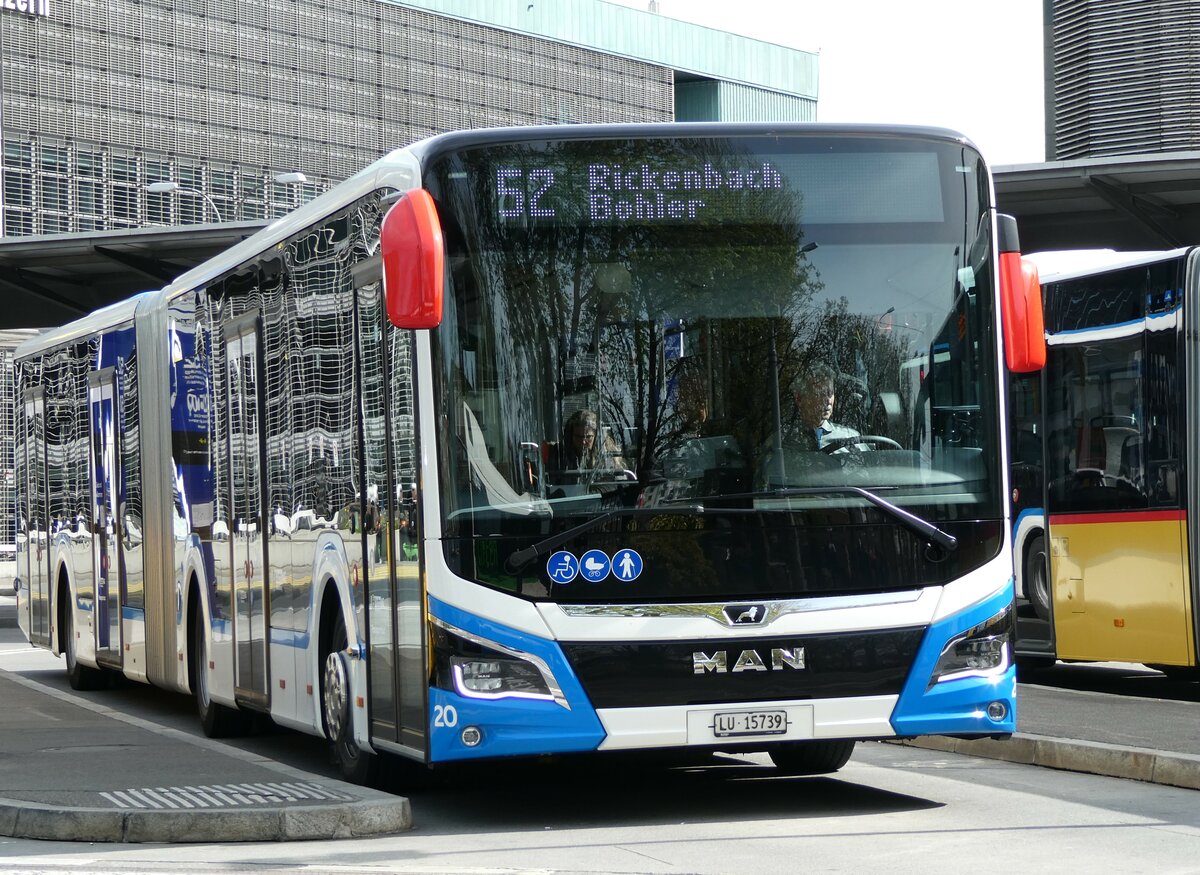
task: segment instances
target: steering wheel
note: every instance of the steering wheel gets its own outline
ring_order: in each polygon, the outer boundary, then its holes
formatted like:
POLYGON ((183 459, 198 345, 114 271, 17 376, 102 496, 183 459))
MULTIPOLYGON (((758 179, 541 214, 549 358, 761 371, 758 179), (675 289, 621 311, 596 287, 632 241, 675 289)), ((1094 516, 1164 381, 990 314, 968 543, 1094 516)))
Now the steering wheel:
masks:
POLYGON ((904 449, 897 441, 882 435, 863 434, 844 437, 832 438, 822 447, 822 451, 828 454, 833 453, 840 449, 866 443, 875 449, 895 449, 900 450, 904 449))

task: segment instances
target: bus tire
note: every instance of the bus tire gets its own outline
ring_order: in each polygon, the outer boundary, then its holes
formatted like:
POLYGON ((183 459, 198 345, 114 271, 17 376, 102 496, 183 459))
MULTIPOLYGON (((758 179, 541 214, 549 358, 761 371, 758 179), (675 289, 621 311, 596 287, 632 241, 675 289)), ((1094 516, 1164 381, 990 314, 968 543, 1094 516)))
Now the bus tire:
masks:
POLYGON ((104 670, 84 665, 78 661, 76 639, 73 616, 69 601, 69 589, 65 582, 60 582, 58 605, 58 624, 60 640, 60 646, 65 658, 67 676, 70 687, 77 691, 92 691, 102 689, 107 685, 108 677, 104 670))
POLYGON ((1051 620, 1051 597, 1048 574, 1045 540, 1044 534, 1035 535, 1026 550, 1023 571, 1025 596, 1032 605, 1037 616, 1041 619, 1047 621, 1051 620))
POLYGON ((768 754, 778 770, 786 775, 813 775, 833 773, 842 768, 849 760, 857 743, 853 740, 837 739, 839 740, 815 740, 791 742, 769 750, 768 754))
POLYGON ((210 695, 208 685, 206 638, 203 619, 203 612, 197 603, 192 612, 192 642, 188 652, 192 655, 190 683, 195 697, 200 724, 206 736, 212 738, 237 737, 248 733, 251 723, 251 715, 213 701, 210 695))
POLYGON ((330 759, 344 781, 366 786, 372 780, 375 769, 375 756, 359 748, 353 736, 349 661, 347 656, 348 638, 345 623, 339 610, 334 616, 329 650, 323 659, 321 686, 321 707, 324 732, 330 744, 330 759))

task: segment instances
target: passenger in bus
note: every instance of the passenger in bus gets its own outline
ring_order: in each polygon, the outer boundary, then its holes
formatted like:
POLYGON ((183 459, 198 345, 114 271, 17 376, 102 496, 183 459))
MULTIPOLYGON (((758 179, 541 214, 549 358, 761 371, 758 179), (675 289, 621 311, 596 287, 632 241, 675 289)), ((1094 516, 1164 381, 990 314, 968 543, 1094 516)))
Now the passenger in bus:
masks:
POLYGON ((613 477, 627 467, 611 437, 606 434, 603 441, 598 440, 599 427, 597 413, 585 408, 576 411, 568 418, 564 426, 562 439, 550 448, 549 470, 551 478, 558 482, 577 482, 581 479, 591 480, 597 473, 613 477))
POLYGON ((562 439, 557 445, 557 464, 553 466, 556 470, 592 470, 599 466, 601 458, 597 443, 598 417, 592 410, 582 409, 572 414, 565 422, 562 439))

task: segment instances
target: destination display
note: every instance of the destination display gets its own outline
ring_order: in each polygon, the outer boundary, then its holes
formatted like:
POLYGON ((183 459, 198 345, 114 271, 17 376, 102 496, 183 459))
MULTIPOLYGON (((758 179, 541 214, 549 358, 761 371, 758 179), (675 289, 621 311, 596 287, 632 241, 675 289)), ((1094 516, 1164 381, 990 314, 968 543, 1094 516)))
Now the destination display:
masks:
POLYGON ((593 222, 622 221, 687 221, 710 216, 715 208, 723 212, 730 208, 730 196, 784 188, 783 176, 769 161, 756 166, 719 168, 710 163, 664 169, 645 164, 630 166, 620 163, 596 162, 573 171, 542 168, 527 171, 516 167, 499 167, 496 172, 496 192, 499 218, 554 218, 558 215, 554 197, 563 191, 586 206, 585 217, 593 222))
MULTIPOLYGON (((496 163, 478 167, 478 178, 488 189, 489 211, 500 227, 513 228, 563 224, 622 225, 680 225, 814 223, 942 222, 945 216, 942 199, 944 168, 936 151, 781 152, 776 141, 771 152, 761 152, 732 141, 694 141, 691 151, 674 142, 668 150, 654 141, 621 144, 591 143, 587 147, 569 141, 498 149, 496 163)), ((950 168, 950 172, 971 172, 968 168, 950 168)))

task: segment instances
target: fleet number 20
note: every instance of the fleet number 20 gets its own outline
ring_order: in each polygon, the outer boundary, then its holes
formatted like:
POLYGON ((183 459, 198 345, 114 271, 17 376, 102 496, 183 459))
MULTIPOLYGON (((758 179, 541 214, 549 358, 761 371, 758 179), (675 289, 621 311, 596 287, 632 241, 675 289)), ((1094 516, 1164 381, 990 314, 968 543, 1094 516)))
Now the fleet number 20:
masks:
POLYGON ((434 705, 434 727, 453 727, 457 725, 458 719, 457 711, 455 707, 451 705, 434 705))

